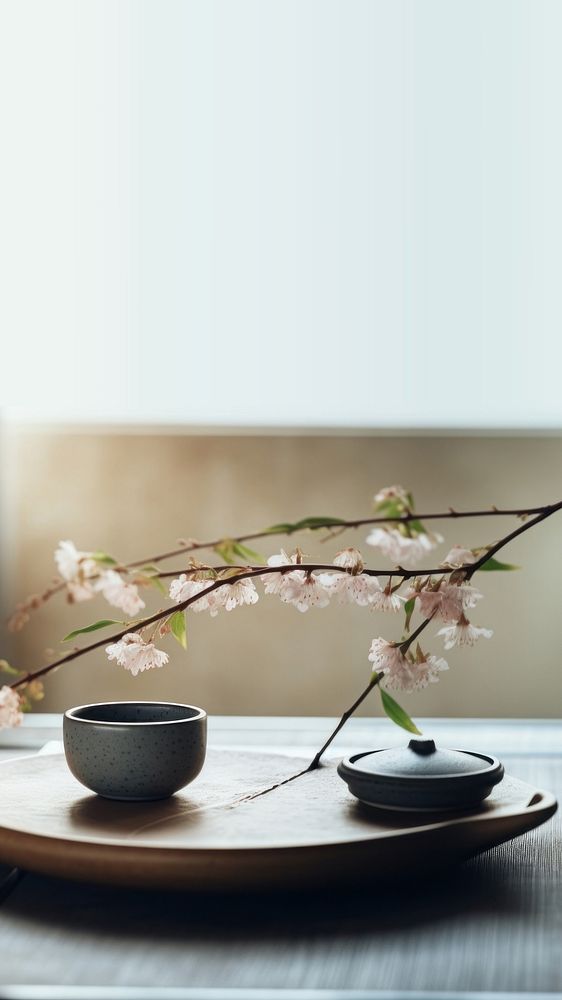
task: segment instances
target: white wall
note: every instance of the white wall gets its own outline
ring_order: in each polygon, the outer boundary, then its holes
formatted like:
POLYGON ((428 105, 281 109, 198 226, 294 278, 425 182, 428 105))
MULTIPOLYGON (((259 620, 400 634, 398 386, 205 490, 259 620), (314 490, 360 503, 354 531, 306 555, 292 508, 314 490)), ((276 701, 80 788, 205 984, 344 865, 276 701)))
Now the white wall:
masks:
POLYGON ((43 0, 2 0, 0 31, 2 119, 0 268, 3 278, 1 327, 10 369, 1 389, 6 410, 21 417, 216 424, 340 426, 560 426, 562 419, 559 264, 562 246, 562 135, 560 127, 562 4, 554 0, 43 0))

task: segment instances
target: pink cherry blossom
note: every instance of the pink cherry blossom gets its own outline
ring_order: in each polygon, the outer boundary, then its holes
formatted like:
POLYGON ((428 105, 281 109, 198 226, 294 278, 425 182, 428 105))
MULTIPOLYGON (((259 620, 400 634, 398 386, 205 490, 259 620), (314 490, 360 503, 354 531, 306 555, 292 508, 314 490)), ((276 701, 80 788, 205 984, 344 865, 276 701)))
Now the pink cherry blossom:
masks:
MULTIPOLYGON (((226 583, 212 590, 191 604, 189 608, 197 613, 209 611, 211 617, 215 617, 222 608, 228 611, 244 604, 253 604, 257 602, 259 596, 251 579, 244 579, 238 581, 234 580, 230 583, 226 583)), ((176 603, 180 603, 193 597, 212 586, 213 581, 209 579, 188 579, 185 573, 175 579, 170 583, 170 596, 176 603)))
POLYGON ((374 500, 376 504, 379 504, 389 500, 399 500, 404 506, 408 506, 409 503, 408 494, 404 487, 400 485, 396 485, 384 488, 383 488, 374 495, 374 500))
POLYGON ((66 583, 67 591, 67 598, 70 603, 77 603, 91 600, 95 595, 94 585, 86 580, 82 582, 76 581, 70 581, 66 583))
POLYGON ((364 568, 364 561, 361 553, 357 548, 350 547, 338 552, 334 558, 333 562, 335 566, 348 570, 355 574, 361 574, 364 568))
POLYGON ((289 556, 284 549, 280 549, 280 553, 274 554, 267 559, 267 564, 272 567, 289 565, 290 564, 296 564, 300 561, 299 552, 294 552, 289 556))
POLYGON ((373 611, 390 612, 397 613, 403 606, 405 598, 395 593, 392 593, 391 589, 388 587, 383 590, 380 587, 378 593, 373 593, 370 604, 373 611))
POLYGON ((427 687, 429 683, 435 683, 439 678, 439 674, 449 668, 445 660, 434 656, 424 654, 418 649, 418 654, 415 660, 410 653, 404 655, 399 645, 390 643, 380 637, 373 640, 368 658, 374 665, 375 672, 384 674, 385 687, 392 690, 399 690, 410 692, 427 687))
POLYGON ((367 543, 377 548, 396 565, 402 566, 406 568, 413 568, 433 549, 444 539, 439 535, 427 532, 408 537, 404 535, 396 528, 373 528, 367 538, 367 543))
POLYGON ((459 621, 452 625, 446 626, 438 631, 437 636, 443 636, 444 642, 444 647, 447 651, 458 645, 460 646, 465 645, 472 646, 480 638, 491 638, 493 634, 493 630, 477 627, 467 620, 463 615, 459 621))
POLYGON ((354 603, 360 606, 368 606, 376 595, 381 592, 381 587, 377 577, 364 574, 353 575, 349 573, 326 573, 317 575, 320 583, 324 586, 331 596, 335 597, 340 605, 354 603))
POLYGON ((412 682, 412 671, 411 664, 402 652, 399 645, 389 642, 381 637, 372 640, 368 658, 373 664, 373 669, 378 673, 384 673, 386 687, 403 690, 410 690, 412 682))
POLYGON ((9 686, 5 685, 0 688, 0 729, 7 728, 13 728, 19 726, 23 720, 23 715, 20 708, 20 701, 19 694, 9 686))
POLYGON ((457 621, 464 611, 475 607, 477 602, 484 596, 474 587, 465 583, 457 585, 443 581, 437 589, 424 588, 420 592, 411 587, 407 593, 408 597, 415 597, 419 603, 419 609, 422 615, 427 618, 432 617, 445 621, 457 621))
MULTIPOLYGON (((263 584, 265 593, 278 596, 283 600, 286 600, 283 596, 286 590, 289 580, 302 582, 305 574, 301 571, 291 571, 277 574, 275 573, 264 574, 260 578, 263 584)), ((298 563, 300 558, 298 552, 293 553, 290 557, 282 548, 280 553, 270 556, 267 561, 268 565, 272 567, 285 566, 298 563)))
MULTIPOLYGON (((269 574, 265 574, 260 577, 264 587, 264 593, 281 597, 286 588, 289 577, 293 574, 289 573, 285 574, 279 573, 273 573, 269 574)), ((298 575, 296 579, 301 579, 298 575)))
MULTIPOLYGON (((179 577, 172 580, 170 584, 169 592, 170 598, 177 603, 181 603, 195 596, 202 591, 206 590, 211 586, 213 581, 208 579, 196 579, 188 578, 184 572, 179 577)), ((214 591, 210 594, 203 597, 189 605, 189 609, 197 613, 210 610, 209 598, 217 591, 214 591)))
POLYGON ((303 571, 295 571, 288 574, 279 595, 283 602, 292 604, 301 612, 306 612, 311 607, 324 607, 328 605, 330 600, 330 591, 316 575, 303 571))
POLYGON ((433 655, 424 655, 417 657, 412 663, 412 685, 409 691, 419 690, 425 688, 431 683, 436 683, 439 679, 440 673, 449 669, 447 662, 442 658, 438 658, 433 655))
POLYGON ((208 599, 210 613, 212 617, 216 616, 221 608, 227 611, 230 611, 237 607, 244 605, 250 605, 254 604, 258 601, 259 597, 252 579, 245 579, 225 584, 209 594, 208 599))
POLYGON ((442 564, 454 568, 476 562, 477 557, 473 551, 461 545, 454 545, 445 557, 442 564))
POLYGON ((58 571, 67 585, 68 600, 72 603, 81 602, 92 599, 96 592, 89 579, 97 574, 98 567, 95 561, 91 557, 91 553, 79 551, 71 540, 60 541, 54 555, 58 571))
POLYGON ((157 649, 152 642, 146 642, 140 633, 127 633, 121 640, 105 648, 109 660, 114 660, 134 675, 149 669, 161 667, 167 663, 169 658, 167 653, 157 649))
POLYGON ((134 617, 145 606, 145 602, 141 599, 137 586, 124 580, 120 574, 113 570, 107 570, 101 574, 99 579, 95 584, 95 590, 99 590, 110 604, 120 609, 129 617, 134 617))
POLYGON ((58 571, 65 581, 71 581, 93 575, 97 570, 97 564, 91 557, 91 553, 79 551, 71 540, 68 540, 60 542, 54 556, 58 571))

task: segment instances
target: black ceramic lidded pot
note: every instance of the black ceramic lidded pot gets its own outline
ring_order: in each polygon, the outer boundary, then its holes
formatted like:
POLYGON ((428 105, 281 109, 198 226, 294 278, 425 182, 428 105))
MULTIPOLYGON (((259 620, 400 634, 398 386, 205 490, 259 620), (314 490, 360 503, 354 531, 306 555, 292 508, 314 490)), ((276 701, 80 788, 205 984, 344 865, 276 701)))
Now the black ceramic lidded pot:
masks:
POLYGON ((338 772, 356 798, 369 805, 390 809, 413 811, 434 811, 475 808, 491 794, 493 787, 502 780, 504 773, 503 765, 495 758, 484 754, 460 750, 438 749, 432 739, 415 738, 405 747, 364 752, 352 755, 339 763, 338 772))

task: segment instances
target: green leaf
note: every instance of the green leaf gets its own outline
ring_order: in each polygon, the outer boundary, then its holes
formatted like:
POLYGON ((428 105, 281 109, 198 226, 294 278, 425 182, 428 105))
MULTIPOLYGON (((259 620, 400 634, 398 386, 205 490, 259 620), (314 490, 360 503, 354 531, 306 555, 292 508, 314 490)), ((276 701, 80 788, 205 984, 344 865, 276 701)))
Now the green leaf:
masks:
POLYGON ((302 530, 319 530, 321 528, 348 524, 344 519, 325 516, 327 517, 308 517, 294 523, 280 523, 265 529, 266 533, 285 534, 289 535, 302 530))
POLYGON ((428 532, 420 520, 415 519, 406 523, 410 524, 409 525, 410 531, 416 534, 425 534, 428 532))
POLYGON ((520 567, 516 565, 504 563, 497 560, 493 557, 482 564, 479 568, 480 571, 512 571, 520 569, 520 567))
POLYGON ((158 576, 148 575, 139 572, 136 577, 136 582, 146 586, 151 586, 158 590, 163 595, 167 596, 168 592, 162 581, 158 576))
POLYGON ((93 552, 89 557, 99 564, 108 566, 117 565, 117 560, 107 554, 103 552, 93 552))
POLYGON ((17 675, 21 672, 10 665, 8 661, 4 659, 0 659, 0 672, 5 673, 11 675, 17 675))
POLYGON ((265 557, 238 542, 234 542, 232 547, 233 552, 242 559, 256 562, 261 564, 265 563, 265 557))
POLYGON ((160 571, 157 566, 151 565, 142 566, 142 569, 139 574, 143 581, 146 585, 151 585, 161 593, 167 596, 168 592, 162 581, 158 575, 160 571))
POLYGON ((340 518, 328 517, 308 517, 296 523, 293 527, 293 531, 307 530, 317 530, 326 527, 342 525, 346 525, 346 521, 340 518))
POLYGON ((228 564, 232 564, 236 561, 233 547, 234 543, 230 540, 227 539, 214 547, 214 552, 228 564))
POLYGON ((295 528, 295 524, 287 523, 281 523, 271 526, 265 530, 264 528, 264 533, 271 534, 290 534, 294 532, 295 528))
MULTIPOLYGON (((413 513, 414 509, 414 503, 412 493, 407 493, 406 497, 407 501, 406 503, 399 497, 391 497, 374 505, 374 509, 377 515, 381 517, 396 518, 404 518, 405 514, 413 513)), ((409 537, 413 534, 426 534, 427 530, 421 521, 415 518, 413 520, 405 521, 401 524, 392 524, 409 537)))
POLYGON ((100 620, 92 624, 75 630, 65 636, 62 642, 67 642, 79 635, 86 633, 90 633, 107 627, 113 625, 123 625, 126 623, 122 621, 103 619, 105 620, 100 620))
POLYGON ((415 608, 415 596, 405 602, 404 609, 406 614, 405 623, 405 631, 409 632, 411 618, 415 608))
POLYGON ((392 518, 401 517, 405 512, 405 507, 402 501, 397 498, 389 498, 374 505, 374 510, 377 515, 381 517, 387 517, 392 518))
POLYGON ((379 687, 383 709, 390 720, 400 727, 411 733, 418 735, 423 735, 406 712, 386 691, 379 687))
POLYGON ((176 611, 170 619, 170 625, 172 633, 180 645, 185 649, 187 649, 187 638, 185 614, 181 611, 176 611))

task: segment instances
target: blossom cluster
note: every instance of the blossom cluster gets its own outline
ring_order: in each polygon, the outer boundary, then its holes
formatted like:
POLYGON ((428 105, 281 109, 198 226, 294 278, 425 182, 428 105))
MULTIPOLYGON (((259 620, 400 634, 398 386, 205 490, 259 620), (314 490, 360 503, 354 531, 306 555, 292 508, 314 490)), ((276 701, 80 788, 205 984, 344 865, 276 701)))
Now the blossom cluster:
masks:
POLYGON ((59 572, 66 585, 68 597, 72 604, 92 599, 99 592, 109 603, 123 611, 129 617, 133 617, 146 606, 140 595, 137 586, 123 578, 122 574, 111 568, 101 568, 93 553, 79 551, 71 540, 60 542, 55 554, 55 562, 59 572))
POLYGON ((19 695, 9 686, 5 685, 0 688, 0 729, 7 728, 13 728, 19 726, 24 718, 21 709, 21 703, 19 695))
POLYGON ((427 532, 405 536, 399 528, 381 528, 377 527, 371 531, 366 540, 368 544, 377 548, 396 565, 409 569, 414 567, 444 539, 439 534, 427 532))
POLYGON ((213 582, 210 578, 198 579, 188 578, 185 573, 170 583, 169 597, 178 604, 193 598, 202 591, 206 591, 203 596, 190 605, 191 610, 197 613, 209 611, 211 617, 215 617, 221 609, 228 611, 245 604, 251 605, 258 601, 258 594, 252 581, 248 579, 234 580, 229 584, 223 584, 212 590, 208 590, 213 582))
POLYGON ((127 633, 117 642, 109 645, 106 649, 109 660, 115 660, 127 669, 135 676, 140 672, 153 668, 163 667, 167 662, 169 658, 167 653, 156 648, 154 643, 145 641, 140 633, 127 633))
POLYGON ((372 642, 368 658, 373 664, 373 669, 384 675, 386 688, 408 691, 413 691, 427 687, 429 683, 438 681, 440 673, 448 669, 448 665, 444 659, 423 653, 419 644, 415 655, 409 651, 404 652, 400 644, 390 642, 379 636, 372 642))
MULTIPOLYGON (((355 604, 376 611, 396 612, 413 602, 427 621, 434 619, 445 624, 436 634, 443 638, 445 650, 458 645, 473 645, 478 638, 492 636, 491 630, 473 625, 467 615, 483 597, 475 587, 461 579, 454 583, 445 569, 440 577, 414 578, 402 595, 396 592, 404 583, 392 586, 393 574, 386 583, 370 571, 366 571, 362 555, 356 548, 347 548, 336 554, 331 569, 319 571, 302 565, 302 554, 298 549, 291 555, 283 550, 267 559, 267 569, 248 570, 249 575, 260 581, 266 594, 273 595, 302 612, 327 606, 333 598, 340 604, 355 604)), ((227 579, 220 575, 212 577, 209 569, 199 568, 183 574, 171 581, 169 593, 172 602, 196 613, 207 612, 214 618, 221 610, 230 611, 237 607, 254 604, 260 599, 253 579, 246 576, 240 580, 235 574, 227 579)), ((448 666, 444 659, 423 652, 418 644, 415 654, 410 651, 410 639, 398 643, 390 642, 380 637, 373 640, 368 657, 377 673, 383 674, 387 688, 408 691, 417 690, 437 681, 448 666)), ((152 641, 144 642, 141 632, 127 634, 120 640, 107 647, 108 655, 134 674, 166 663, 167 655, 156 649, 152 641)), ((455 558, 457 553, 452 550, 446 561, 455 558)))

